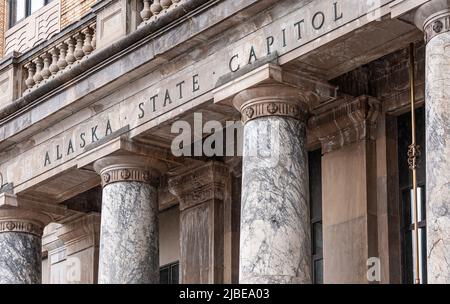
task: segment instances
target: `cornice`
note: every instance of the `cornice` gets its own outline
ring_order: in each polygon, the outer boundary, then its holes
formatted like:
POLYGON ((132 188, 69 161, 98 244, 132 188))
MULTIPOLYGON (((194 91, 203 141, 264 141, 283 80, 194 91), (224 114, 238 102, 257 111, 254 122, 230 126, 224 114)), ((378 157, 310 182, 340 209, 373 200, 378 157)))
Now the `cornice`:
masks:
POLYGON ((311 117, 308 123, 310 129, 317 137, 321 143, 322 147, 322 153, 328 153, 341 148, 346 145, 353 143, 359 140, 375 140, 377 121, 380 111, 380 102, 374 98, 367 96, 361 96, 350 101, 346 102, 324 112, 311 117))
POLYGON ((174 177, 169 180, 169 191, 177 197, 180 202, 180 210, 184 210, 195 206, 213 199, 224 200, 226 188, 230 175, 230 171, 227 165, 214 161, 212 161, 187 173, 174 177))
MULTIPOLYGON (((203 7, 205 9, 219 0, 193 0, 184 2, 166 13, 160 16, 153 22, 144 25, 120 40, 91 54, 84 60, 73 66, 69 72, 58 75, 35 90, 0 109, 0 120, 1 124, 19 111, 27 108, 27 107, 40 101, 42 97, 47 97, 50 92, 68 85, 79 80, 79 78, 89 76, 89 71, 94 70, 99 66, 103 66, 114 61, 119 57, 131 52, 145 43, 159 35, 174 21, 181 22, 189 20, 194 11, 197 14, 201 12, 203 7)), ((19 57, 21 58, 35 52, 34 50, 30 50, 27 54, 19 57)), ((56 41, 56 39, 45 43, 45 46, 56 41)), ((91 13, 87 19, 94 17, 91 13)), ((61 38, 59 35, 53 39, 61 38)))

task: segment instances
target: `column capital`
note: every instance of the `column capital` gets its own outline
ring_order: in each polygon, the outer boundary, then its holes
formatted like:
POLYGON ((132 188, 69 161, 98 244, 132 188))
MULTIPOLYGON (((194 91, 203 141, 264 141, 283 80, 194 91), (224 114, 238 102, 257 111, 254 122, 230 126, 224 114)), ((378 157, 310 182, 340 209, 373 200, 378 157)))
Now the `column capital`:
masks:
POLYGON ((176 196, 180 203, 180 210, 184 210, 213 199, 217 199, 224 200, 225 195, 224 190, 226 186, 226 182, 229 176, 230 172, 229 168, 224 164, 214 161, 212 161, 206 164, 186 173, 169 179, 169 191, 176 196))
POLYGON ((214 102, 232 105, 240 112, 244 123, 253 119, 266 116, 279 116, 292 117, 300 119, 304 119, 307 112, 320 104, 334 100, 337 95, 337 87, 311 74, 299 73, 296 71, 283 69, 279 66, 272 63, 269 63, 248 71, 244 74, 229 75, 223 77, 224 81, 218 81, 217 87, 213 90, 214 102))
POLYGON ((102 187, 103 187, 116 182, 141 182, 150 184, 157 187, 159 183, 159 175, 166 167, 164 162, 149 157, 134 155, 118 155, 114 156, 108 156, 97 160, 94 164, 94 170, 101 175, 102 187))
POLYGON ((52 221, 52 216, 43 212, 40 212, 32 208, 24 208, 18 203, 18 199, 15 195, 7 193, 2 193, 0 196, 0 233, 9 232, 17 232, 31 234, 40 237, 42 236, 44 227, 52 221))
POLYGON ((427 44, 431 39, 440 34, 450 31, 450 0, 434 0, 426 3, 419 7, 416 12, 414 18, 414 22, 417 27, 424 32, 424 39, 427 44))
POLYGON ((297 88, 280 83, 270 83, 266 84, 261 84, 244 90, 236 95, 233 99, 233 105, 242 114, 242 122, 245 123, 251 120, 263 117, 272 116, 279 116, 295 118, 300 120, 305 121, 308 113, 308 105, 306 101, 310 98, 309 94, 304 94, 297 88))
POLYGON ((318 138, 322 145, 322 153, 327 153, 339 149, 344 146, 364 139, 374 140, 376 133, 376 124, 380 111, 380 102, 375 98, 367 96, 361 96, 343 103, 338 106, 327 111, 316 115, 311 118, 308 123, 311 130, 318 138))

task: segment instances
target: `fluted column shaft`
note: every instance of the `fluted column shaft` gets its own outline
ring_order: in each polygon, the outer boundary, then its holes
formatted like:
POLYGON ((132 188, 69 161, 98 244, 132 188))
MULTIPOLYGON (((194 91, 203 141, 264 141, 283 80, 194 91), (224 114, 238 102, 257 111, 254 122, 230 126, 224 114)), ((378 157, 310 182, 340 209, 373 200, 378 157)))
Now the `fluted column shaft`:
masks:
POLYGON ((310 234, 308 202, 308 183, 306 137, 306 130, 303 107, 299 100, 299 95, 296 89, 279 85, 267 85, 242 91, 234 99, 234 106, 241 111, 244 125, 244 142, 243 157, 240 256, 240 283, 311 283, 310 246, 310 234))
POLYGON ((103 187, 100 243, 98 283, 109 284, 117 283, 122 284, 127 283, 136 284, 159 283, 159 238, 158 223, 157 178, 158 172, 151 166, 147 160, 136 157, 108 157, 95 162, 95 169, 101 174, 103 187))

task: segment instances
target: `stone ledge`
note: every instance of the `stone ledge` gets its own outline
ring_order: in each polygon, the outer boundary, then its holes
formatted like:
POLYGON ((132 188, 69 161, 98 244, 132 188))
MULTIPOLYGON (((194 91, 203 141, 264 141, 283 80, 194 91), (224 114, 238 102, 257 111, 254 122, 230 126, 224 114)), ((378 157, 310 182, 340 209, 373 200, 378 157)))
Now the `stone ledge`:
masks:
POLYGON ((214 161, 197 168, 180 176, 174 177, 169 180, 169 191, 179 199, 180 203, 180 210, 184 210, 193 207, 209 200, 215 199, 224 200, 226 183, 230 174, 228 167, 224 164, 214 161))
POLYGON ((184 3, 159 18, 153 22, 139 28, 122 39, 101 50, 100 50, 73 67, 70 72, 59 75, 28 94, 16 100, 10 104, 0 109, 0 120, 3 120, 17 111, 38 101, 42 96, 59 87, 64 85, 82 75, 87 71, 99 64, 113 60, 125 50, 145 39, 153 36, 148 33, 160 33, 162 28, 166 27, 172 22, 180 18, 185 15, 189 16, 189 12, 211 1, 209 0, 193 0, 184 3))
POLYGON ((381 106, 379 101, 373 97, 365 96, 361 96, 342 104, 325 112, 318 114, 310 119, 308 123, 310 129, 318 138, 322 145, 322 153, 328 153, 359 140, 375 140, 376 130, 376 124, 381 106))

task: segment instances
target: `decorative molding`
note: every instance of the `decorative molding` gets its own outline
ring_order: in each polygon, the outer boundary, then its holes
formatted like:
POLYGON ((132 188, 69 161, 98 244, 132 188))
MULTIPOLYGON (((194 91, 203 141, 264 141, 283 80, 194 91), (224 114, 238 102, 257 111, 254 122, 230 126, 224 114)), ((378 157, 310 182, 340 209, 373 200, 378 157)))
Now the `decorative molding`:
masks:
POLYGON ((446 9, 448 10, 443 11, 432 16, 425 22, 424 27, 424 39, 427 44, 432 38, 433 38, 440 34, 445 33, 450 31, 450 9, 446 9))
POLYGON ((52 222, 56 222, 67 216, 67 215, 74 214, 65 207, 62 207, 56 204, 45 203, 28 199, 22 196, 19 197, 10 193, 0 193, 0 232, 17 232, 28 233, 40 236, 42 236, 43 230, 45 226, 52 222))
POLYGON ((27 220, 15 219, 6 219, 4 220, 0 220, 0 233, 12 232, 23 233, 31 234, 36 236, 41 237, 43 233, 44 225, 39 223, 27 220))
POLYGON ((241 119, 244 124, 251 120, 263 117, 274 116, 289 117, 305 121, 307 118, 308 106, 311 102, 310 99, 314 99, 308 93, 304 94, 297 88, 279 83, 270 83, 256 86, 245 90, 235 96, 233 100, 234 107, 241 112, 241 119))
POLYGON ((102 171, 101 175, 102 185, 104 187, 111 184, 118 182, 139 182, 151 184, 152 186, 157 187, 159 184, 159 173, 153 170, 149 169, 133 167, 120 167, 118 168, 114 168, 102 171))
POLYGON ((359 140, 375 140, 377 121, 380 111, 380 102, 374 98, 366 96, 362 96, 340 105, 325 112, 313 116, 309 121, 309 128, 315 133, 322 145, 322 153, 328 153, 341 148, 346 145, 353 143, 359 140))
POLYGON ((123 155, 109 156, 97 160, 94 164, 95 171, 99 173, 101 177, 102 187, 118 182, 140 182, 149 184, 155 187, 159 187, 159 178, 161 170, 165 169, 165 164, 159 160, 149 157, 132 154, 127 154, 123 155))
POLYGON ((276 116, 289 117, 301 120, 306 120, 307 115, 306 114, 299 104, 292 103, 281 100, 275 100, 271 99, 270 101, 262 101, 254 102, 245 106, 241 110, 242 115, 241 118, 242 122, 245 123, 253 119, 269 116, 276 116))
POLYGON ((173 177, 169 180, 169 191, 179 199, 180 203, 180 210, 184 210, 195 206, 213 199, 224 200, 226 194, 227 184, 229 180, 230 172, 229 168, 225 165, 218 162, 212 161, 205 165, 179 176, 173 177))

